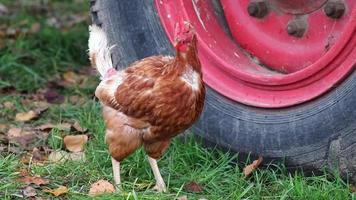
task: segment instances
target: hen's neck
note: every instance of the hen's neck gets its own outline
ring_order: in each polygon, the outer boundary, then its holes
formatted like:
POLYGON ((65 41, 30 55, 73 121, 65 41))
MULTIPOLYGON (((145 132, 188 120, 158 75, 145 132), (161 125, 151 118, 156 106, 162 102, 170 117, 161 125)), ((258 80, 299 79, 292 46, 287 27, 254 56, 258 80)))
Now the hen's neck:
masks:
POLYGON ((201 74, 201 66, 200 62, 198 58, 197 52, 196 45, 192 45, 187 51, 181 51, 177 50, 176 52, 176 56, 174 60, 173 68, 170 70, 174 70, 179 74, 183 74, 187 67, 191 68, 198 73, 201 74))

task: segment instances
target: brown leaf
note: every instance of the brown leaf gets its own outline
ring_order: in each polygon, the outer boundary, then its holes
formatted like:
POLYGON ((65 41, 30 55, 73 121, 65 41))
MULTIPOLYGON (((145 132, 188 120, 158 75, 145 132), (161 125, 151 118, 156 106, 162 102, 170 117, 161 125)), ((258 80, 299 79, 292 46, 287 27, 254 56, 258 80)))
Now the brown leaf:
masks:
POLYGON ((22 136, 22 129, 20 128, 12 127, 14 128, 10 128, 7 133, 7 135, 9 138, 13 138, 22 136))
POLYGON ((30 186, 25 187, 22 191, 23 195, 26 197, 33 197, 37 195, 36 190, 32 187, 30 186))
POLYGON ((8 109, 12 109, 14 107, 14 103, 9 101, 7 101, 3 103, 3 106, 8 109))
POLYGON ((188 200, 187 196, 185 195, 178 197, 177 200, 188 200))
POLYGON ((50 131, 54 128, 55 128, 62 131, 69 131, 71 129, 72 125, 68 123, 63 123, 56 125, 55 125, 51 123, 47 123, 36 127, 35 129, 48 132, 49 131, 50 131))
POLYGON ((59 130, 65 131, 69 131, 71 128, 73 126, 69 123, 63 123, 56 125, 55 129, 56 128, 59 130))
POLYGON ((48 159, 49 161, 54 163, 59 162, 63 162, 68 160, 69 159, 69 155, 66 151, 60 150, 58 151, 54 151, 49 154, 48 159))
POLYGON ((41 125, 36 127, 36 129, 43 131, 51 131, 54 127, 55 129, 56 125, 49 123, 45 123, 47 124, 43 124, 41 125))
POLYGON ((87 135, 68 135, 64 137, 63 141, 67 149, 72 152, 79 152, 83 151, 84 145, 87 143, 88 137, 87 135))
POLYGON ((33 102, 33 104, 35 107, 34 111, 38 114, 40 114, 47 110, 49 108, 49 104, 47 102, 41 101, 37 101, 33 102))
POLYGON ((83 133, 87 131, 87 129, 82 127, 81 126, 79 123, 80 122, 75 121, 74 125, 73 123, 73 128, 79 132, 83 133))
POLYGON ((59 94, 56 90, 50 89, 48 90, 43 94, 45 99, 47 100, 47 102, 51 103, 60 104, 64 102, 64 96, 59 94))
POLYGON ((76 72, 70 71, 65 72, 62 76, 64 81, 68 82, 69 83, 74 84, 78 82, 80 78, 79 78, 78 74, 74 73, 76 72))
POLYGON ((246 177, 250 176, 254 170, 256 170, 258 166, 262 163, 263 159, 263 157, 261 156, 259 156, 258 160, 253 161, 252 164, 246 166, 243 170, 243 172, 245 176, 246 177))
POLYGON ((49 193, 50 193, 57 197, 63 194, 69 193, 68 192, 68 188, 64 186, 59 186, 58 188, 54 189, 45 189, 42 191, 49 193))
POLYGON ((60 162, 64 162, 68 160, 77 161, 85 161, 85 153, 83 152, 68 153, 68 152, 61 150, 57 151, 54 151, 50 153, 48 157, 48 161, 52 162, 53 163, 60 162))
POLYGON ((9 143, 16 144, 22 149, 25 150, 33 150, 33 148, 37 146, 41 146, 47 139, 48 135, 48 133, 40 131, 35 131, 33 128, 25 127, 23 129, 19 128, 10 128, 7 133, 7 138, 9 142, 9 143))
POLYGON ((38 186, 45 185, 49 183, 49 180, 42 178, 39 176, 26 176, 24 177, 19 179, 18 181, 24 183, 28 185, 30 184, 34 184, 38 186))
POLYGON ((83 152, 72 152, 74 153, 69 153, 69 159, 73 161, 85 161, 85 153, 83 152))
POLYGON ((42 153, 39 148, 35 147, 36 148, 33 148, 32 154, 33 160, 39 161, 43 161, 47 158, 45 158, 45 153, 42 153))
POLYGON ((191 192, 202 192, 203 190, 202 186, 201 186, 197 183, 193 181, 192 182, 186 183, 184 187, 186 191, 191 192))
POLYGON ((29 164, 30 162, 37 165, 42 165, 44 161, 46 161, 48 157, 48 155, 51 150, 49 148, 45 147, 41 146, 43 147, 34 147, 32 151, 32 153, 27 153, 21 157, 21 162, 24 164, 29 164))
POLYGON ((35 111, 31 110, 30 111, 22 113, 17 113, 15 117, 15 121, 22 121, 24 122, 29 121, 38 117, 38 115, 35 111))
POLYGON ((105 180, 100 180, 92 184, 89 191, 89 195, 92 196, 96 196, 105 193, 113 193, 115 190, 114 186, 109 182, 105 180))

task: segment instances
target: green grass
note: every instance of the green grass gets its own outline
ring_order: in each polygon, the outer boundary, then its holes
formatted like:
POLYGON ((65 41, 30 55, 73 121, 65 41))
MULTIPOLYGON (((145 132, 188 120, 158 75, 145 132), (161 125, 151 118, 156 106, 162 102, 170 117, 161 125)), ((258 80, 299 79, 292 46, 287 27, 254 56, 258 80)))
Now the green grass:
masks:
MULTIPOLYGON (((230 153, 225 153, 216 149, 204 149, 200 142, 189 137, 185 144, 176 138, 165 155, 159 162, 160 169, 168 187, 168 193, 156 193, 150 189, 154 184, 154 178, 143 150, 138 151, 122 162, 122 173, 123 189, 115 193, 101 196, 100 199, 175 199, 180 196, 187 195, 188 199, 281 199, 355 199, 355 194, 349 192, 349 187, 347 183, 336 176, 325 173, 322 175, 305 177, 302 172, 288 172, 282 165, 272 165, 259 169, 249 178, 244 178, 241 165, 236 164, 237 156, 230 153), (195 181, 203 187, 203 193, 189 193, 184 188, 184 184, 191 181, 195 181)), ((6 101, 11 101, 15 103, 15 109, 0 109, 0 122, 20 127, 25 125, 32 126, 49 122, 56 123, 71 120, 78 120, 82 126, 88 128, 90 139, 85 149, 86 160, 78 162, 70 161, 61 164, 31 165, 25 165, 21 163, 18 155, 0 153, 0 193, 1 199, 17 199, 24 185, 17 181, 20 168, 26 168, 32 173, 50 179, 50 184, 37 189, 38 196, 54 198, 41 190, 45 187, 54 188, 62 184, 69 188, 69 193, 60 198, 65 199, 92 199, 87 194, 91 184, 100 179, 105 179, 112 182, 112 174, 111 163, 104 140, 104 132, 105 128, 100 114, 101 110, 99 103, 93 100, 91 96, 95 88, 95 84, 84 88, 75 86, 59 90, 64 96, 77 95, 86 99, 86 104, 72 104, 68 101, 60 105, 53 105, 37 120, 24 124, 13 120, 16 113, 29 110, 30 106, 21 104, 22 95, 14 94, 1 94, 0 104, 6 101)), ((46 20, 49 15, 31 14, 31 7, 40 1, 14 1, 6 0, 1 2, 17 11, 9 16, 0 17, 0 24, 6 24, 12 27, 30 27, 34 23, 39 22, 42 26, 41 31, 36 34, 21 34, 15 39, 5 38, 5 44, 0 49, 0 88, 14 86, 19 92, 32 93, 45 86, 48 81, 68 70, 76 71, 88 67, 86 51, 87 31, 87 25, 85 21, 67 30, 58 29, 47 25, 46 20), (19 8, 19 2, 23 7, 19 8), (23 25, 24 20, 28 21, 23 25)), ((74 13, 82 13, 88 10, 86 1, 42 1, 53 7, 51 12, 63 15, 74 13)), ((63 149, 62 135, 68 133, 52 129, 47 144, 54 149, 63 149)))

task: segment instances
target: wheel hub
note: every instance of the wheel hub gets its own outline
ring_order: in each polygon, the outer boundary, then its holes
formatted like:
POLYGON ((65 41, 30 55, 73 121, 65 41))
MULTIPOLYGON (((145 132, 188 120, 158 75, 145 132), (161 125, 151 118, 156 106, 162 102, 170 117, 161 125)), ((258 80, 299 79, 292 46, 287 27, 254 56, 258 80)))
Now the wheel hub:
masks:
MULTIPOLYGON (((298 1, 289 1, 294 3, 296 10, 304 10, 302 14, 295 15, 288 11, 279 12, 275 5, 279 3, 281 10, 287 10, 288 6, 282 7, 283 1, 272 1, 224 0, 220 1, 231 35, 226 32, 213 5, 217 0, 206 1, 200 0, 187 1, 183 0, 156 0, 156 4, 160 18, 169 38, 173 41, 174 24, 178 21, 183 19, 189 21, 195 26, 198 38, 199 56, 203 66, 204 80, 210 87, 227 97, 242 103, 259 107, 274 108, 295 105, 312 99, 324 93, 345 77, 351 71, 355 69, 356 51, 354 47, 356 43, 356 17, 355 0, 345 0, 345 9, 341 16, 336 17, 335 11, 325 12, 327 5, 337 0, 321 1, 299 1, 308 2, 313 6, 297 6, 298 1), (250 8, 252 3, 256 3, 257 8, 250 8), (265 8, 263 3, 267 3, 265 8)), ((340 8, 331 6, 337 10, 340 8)))

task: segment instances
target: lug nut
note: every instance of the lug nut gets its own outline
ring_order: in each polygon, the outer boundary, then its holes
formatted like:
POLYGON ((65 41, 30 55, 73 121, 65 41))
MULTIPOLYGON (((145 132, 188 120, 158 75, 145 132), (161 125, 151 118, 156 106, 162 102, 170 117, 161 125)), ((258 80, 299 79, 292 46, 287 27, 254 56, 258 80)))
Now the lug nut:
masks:
POLYGON ((292 36, 297 37, 302 37, 306 30, 306 24, 302 22, 304 21, 298 20, 294 20, 289 22, 286 28, 287 33, 292 36))
POLYGON ((260 1, 256 2, 253 2, 249 3, 247 10, 250 16, 252 16, 258 18, 262 18, 267 15, 268 11, 267 3, 264 1, 260 1))
POLYGON ((345 11, 345 7, 344 3, 338 1, 336 2, 329 2, 325 5, 324 9, 324 13, 329 17, 334 19, 338 19, 339 18, 343 15, 345 11))

